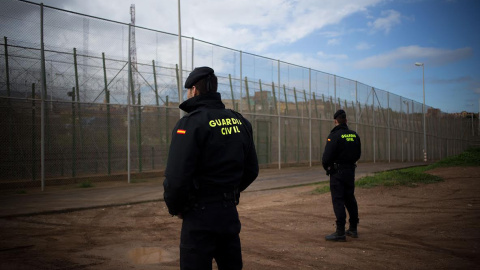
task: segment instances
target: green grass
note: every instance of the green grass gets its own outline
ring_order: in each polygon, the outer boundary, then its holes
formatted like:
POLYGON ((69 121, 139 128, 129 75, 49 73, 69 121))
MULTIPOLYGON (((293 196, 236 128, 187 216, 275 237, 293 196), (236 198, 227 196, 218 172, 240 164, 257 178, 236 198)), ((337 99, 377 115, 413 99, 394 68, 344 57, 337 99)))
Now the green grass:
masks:
POLYGON ((426 167, 427 170, 436 168, 441 167, 449 167, 464 166, 462 167, 471 166, 480 166, 480 147, 475 147, 477 148, 471 148, 458 155, 454 156, 448 157, 426 167))
POLYGON ((319 184, 319 186, 315 188, 315 191, 314 189, 313 194, 320 194, 329 193, 330 191, 330 189, 329 182, 324 182, 326 183, 319 184))
MULTIPOLYGON (((425 171, 440 167, 471 166, 480 166, 480 148, 471 148, 458 155, 446 158, 433 164, 426 166, 413 167, 404 169, 395 170, 376 173, 372 176, 367 176, 360 179, 355 182, 356 187, 361 188, 370 188, 378 186, 384 186, 389 187, 402 186, 415 187, 421 184, 428 184, 443 181, 441 177, 436 176, 425 173, 425 171)), ((313 193, 316 194, 322 194, 330 191, 329 184, 323 184, 315 189, 313 193)))
POLYGON ((360 179, 356 182, 356 187, 367 188, 378 186, 387 186, 391 187, 396 186, 405 186, 414 187, 420 184, 426 184, 439 182, 444 180, 440 177, 424 173, 426 167, 414 167, 405 169, 382 172, 376 174, 372 176, 367 176, 360 179))
POLYGON ((80 188, 87 188, 94 187, 94 186, 90 181, 86 181, 81 183, 77 186, 80 188))

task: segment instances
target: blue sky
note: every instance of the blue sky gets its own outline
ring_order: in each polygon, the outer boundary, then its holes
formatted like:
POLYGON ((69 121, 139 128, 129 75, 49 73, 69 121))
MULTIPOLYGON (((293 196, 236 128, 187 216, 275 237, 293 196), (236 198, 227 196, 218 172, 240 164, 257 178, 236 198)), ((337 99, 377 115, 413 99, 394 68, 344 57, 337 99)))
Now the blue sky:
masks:
MULTIPOLYGON (((244 0, 240 1, 216 0, 181 0, 183 35, 248 52, 311 68, 355 80, 423 103, 422 78, 422 68, 414 66, 415 61, 425 64, 425 82, 426 104, 446 112, 479 111, 480 93, 480 1, 476 0, 301 0, 244 0)), ((122 22, 130 22, 129 6, 135 3, 136 9, 137 25, 177 34, 177 0, 66 0, 62 1, 44 0, 43 4, 122 22)))

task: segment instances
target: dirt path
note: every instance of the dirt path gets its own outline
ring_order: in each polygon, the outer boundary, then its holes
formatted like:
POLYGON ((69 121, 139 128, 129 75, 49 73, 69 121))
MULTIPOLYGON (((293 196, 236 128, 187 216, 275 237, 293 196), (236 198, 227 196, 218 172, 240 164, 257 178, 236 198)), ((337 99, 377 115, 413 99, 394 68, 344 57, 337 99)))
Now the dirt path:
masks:
MULTIPOLYGON (((475 269, 480 262, 480 167, 470 168, 442 168, 430 172, 445 178, 444 182, 414 187, 357 189, 356 193, 360 214, 359 239, 348 238, 346 243, 332 243, 324 241, 324 236, 334 231, 334 217, 329 194, 313 195, 314 186, 243 193, 239 208, 242 224, 241 238, 243 247, 244 269, 368 269, 475 269)), ((168 215, 163 202, 73 212, 62 214, 0 219, 0 269, 178 269, 178 246, 181 221, 168 215)))

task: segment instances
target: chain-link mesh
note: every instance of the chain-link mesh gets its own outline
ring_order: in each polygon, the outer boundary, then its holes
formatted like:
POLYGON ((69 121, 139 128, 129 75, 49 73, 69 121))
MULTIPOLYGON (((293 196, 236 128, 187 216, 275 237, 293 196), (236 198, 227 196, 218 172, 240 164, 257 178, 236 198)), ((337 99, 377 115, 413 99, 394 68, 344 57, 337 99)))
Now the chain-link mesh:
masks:
MULTIPOLYGON (((90 177, 97 179, 113 179, 117 176, 125 176, 129 169, 132 173, 161 172, 165 167, 173 128, 179 117, 179 85, 183 90, 183 81, 179 83, 178 48, 178 35, 93 17, 23 1, 7 0, 2 3, 0 33, 2 37, 0 49, 0 142, 5 146, 0 148, 0 183, 5 186, 39 186, 43 171, 47 185, 63 182, 72 183, 90 177), (44 47, 41 46, 42 26, 44 47)), ((195 66, 212 66, 218 77, 218 89, 226 106, 240 112, 252 122, 259 162, 265 166, 285 166, 320 163, 326 138, 333 126, 333 113, 341 108, 347 112, 349 127, 357 131, 362 140, 362 161, 403 162, 421 161, 425 158, 424 149, 429 160, 436 160, 459 153, 479 140, 478 115, 461 115, 447 114, 418 102, 342 77, 182 36, 182 77, 184 81, 195 66)), ((187 94, 182 90, 181 95, 185 99, 187 94)))

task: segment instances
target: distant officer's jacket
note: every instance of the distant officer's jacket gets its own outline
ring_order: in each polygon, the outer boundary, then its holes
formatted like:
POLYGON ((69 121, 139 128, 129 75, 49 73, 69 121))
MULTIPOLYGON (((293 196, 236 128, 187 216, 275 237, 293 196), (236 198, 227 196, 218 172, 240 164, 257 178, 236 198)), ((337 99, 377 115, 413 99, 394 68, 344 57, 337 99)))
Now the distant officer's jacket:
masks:
POLYGON ((328 137, 322 159, 322 164, 325 170, 330 170, 333 166, 334 163, 344 165, 352 165, 357 162, 361 155, 361 143, 359 135, 354 131, 349 129, 346 124, 340 124, 333 128, 328 137))
POLYGON ((227 110, 221 100, 220 93, 209 93, 190 98, 181 104, 180 108, 188 113, 178 121, 172 133, 172 138, 165 175, 164 188, 164 198, 170 214, 175 215, 183 212, 194 197, 209 196, 215 196, 224 192, 243 191, 257 178, 259 170, 258 162, 253 140, 251 124, 240 114, 231 110, 227 110))

